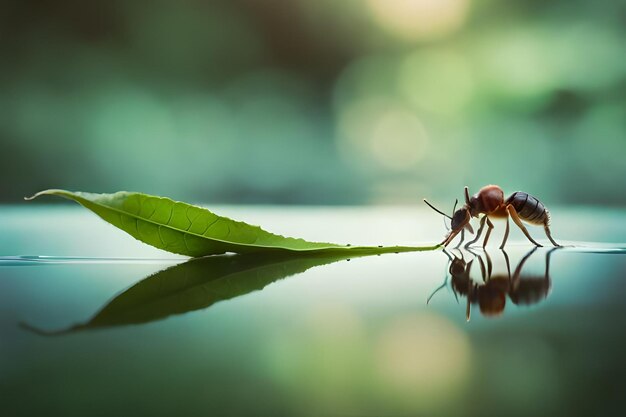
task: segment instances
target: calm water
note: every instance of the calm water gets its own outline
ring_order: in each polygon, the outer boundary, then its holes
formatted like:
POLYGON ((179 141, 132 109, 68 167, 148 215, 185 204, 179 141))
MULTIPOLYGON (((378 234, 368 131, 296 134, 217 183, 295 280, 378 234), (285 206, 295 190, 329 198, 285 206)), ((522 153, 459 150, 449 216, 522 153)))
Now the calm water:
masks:
MULTIPOLYGON (((221 256, 192 261, 145 246, 78 207, 32 205, 0 208, 0 369, 0 415, 7 416, 54 415, 73 416, 266 415, 313 416, 520 415, 621 415, 626 376, 624 320, 626 288, 626 211, 579 209, 552 209, 554 238, 577 246, 555 250, 540 248, 533 252, 516 230, 505 253, 497 249, 504 225, 497 223, 489 250, 393 254, 351 259, 321 257, 288 259, 261 257, 221 256)), ((412 244, 439 241, 446 229, 434 213, 411 208, 253 208, 217 207, 216 212, 264 226, 268 230, 315 240, 360 244, 412 244)), ((532 235, 543 238, 541 229, 531 228, 532 235)))

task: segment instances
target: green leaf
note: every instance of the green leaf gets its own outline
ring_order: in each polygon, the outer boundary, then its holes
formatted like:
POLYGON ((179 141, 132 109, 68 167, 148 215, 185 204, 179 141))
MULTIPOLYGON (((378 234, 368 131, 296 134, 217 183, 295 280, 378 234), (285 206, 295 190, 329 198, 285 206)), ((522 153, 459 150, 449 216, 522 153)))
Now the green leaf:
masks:
POLYGON ((227 255, 194 259, 158 272, 137 283, 112 299, 87 322, 56 331, 47 331, 22 323, 22 327, 42 335, 58 335, 99 328, 145 323, 160 320, 170 316, 206 308, 219 301, 231 299, 262 289, 268 285, 286 277, 301 273, 313 267, 324 265, 355 257, 373 255, 366 250, 354 250, 349 254, 327 254, 315 252, 264 254, 227 255))
POLYGON ((300 239, 277 235, 266 231, 258 227, 217 215, 206 209, 166 198, 131 192, 119 192, 112 194, 99 194, 51 189, 40 192, 26 200, 30 200, 42 195, 54 195, 75 201, 95 213, 106 221, 123 230, 137 239, 154 247, 175 253, 195 257, 225 253, 282 252, 309 252, 314 251, 342 253, 365 250, 373 254, 378 253, 434 250, 440 246, 410 247, 403 246, 385 247, 354 247, 330 243, 310 242, 300 239))

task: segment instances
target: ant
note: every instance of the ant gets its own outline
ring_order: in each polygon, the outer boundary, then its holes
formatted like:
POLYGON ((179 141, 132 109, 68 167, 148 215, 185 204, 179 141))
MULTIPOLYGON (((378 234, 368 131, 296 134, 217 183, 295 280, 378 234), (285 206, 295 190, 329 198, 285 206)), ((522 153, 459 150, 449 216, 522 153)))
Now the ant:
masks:
POLYGON ((482 214, 479 228, 474 239, 466 244, 466 248, 478 241, 486 223, 488 227, 483 244, 483 249, 487 244, 494 225, 489 218, 506 218, 506 227, 504 237, 500 249, 504 249, 509 233, 509 216, 513 219, 514 223, 520 228, 529 241, 538 247, 542 246, 532 238, 522 221, 536 225, 543 225, 545 233, 552 244, 557 247, 561 246, 552 238, 549 226, 550 222, 550 214, 543 204, 535 197, 527 193, 519 191, 512 194, 505 200, 503 191, 498 185, 489 185, 482 188, 470 198, 468 187, 464 188, 466 204, 454 212, 452 217, 437 209, 424 199, 425 203, 434 210, 451 220, 451 229, 440 245, 446 246, 461 232, 461 242, 463 241, 465 229, 472 230, 469 224, 472 217, 477 217, 482 214))
MULTIPOLYGON (((504 311, 507 296, 516 305, 528 305, 537 303, 546 298, 551 287, 551 280, 549 274, 550 259, 552 252, 560 248, 553 248, 546 253, 545 270, 544 276, 522 275, 523 266, 537 249, 536 246, 522 258, 511 277, 509 258, 507 253, 503 250, 507 268, 507 275, 500 274, 492 276, 492 263, 488 253, 484 252, 487 259, 487 273, 485 273, 485 266, 481 256, 477 256, 480 263, 481 274, 483 283, 476 283, 470 276, 470 272, 474 259, 469 262, 465 262, 462 253, 460 258, 455 255, 451 256, 444 248, 444 253, 448 256, 450 264, 449 271, 451 277, 451 287, 458 302, 458 293, 467 298, 466 311, 466 321, 470 320, 472 304, 478 304, 482 314, 486 316, 498 316, 504 311)), ((427 299, 427 305, 437 292, 447 285, 447 273, 444 283, 433 292, 427 299)))

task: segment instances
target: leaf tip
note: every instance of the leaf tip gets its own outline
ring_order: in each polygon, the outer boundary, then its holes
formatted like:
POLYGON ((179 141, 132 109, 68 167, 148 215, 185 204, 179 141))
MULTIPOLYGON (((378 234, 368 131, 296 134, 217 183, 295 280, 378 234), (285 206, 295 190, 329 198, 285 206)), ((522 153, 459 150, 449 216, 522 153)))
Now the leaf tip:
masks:
POLYGON ((84 327, 83 325, 78 325, 70 327, 65 329, 57 330, 45 330, 22 321, 18 323, 19 327, 24 330, 40 336, 57 336, 66 334, 71 332, 77 329, 84 327))
POLYGON ((24 199, 26 201, 30 201, 35 199, 41 195, 42 195, 43 192, 39 192, 30 196, 25 196, 24 199))
POLYGON ((64 190, 54 189, 48 189, 36 193, 33 195, 28 197, 24 197, 25 202, 26 201, 30 201, 35 199, 42 195, 58 194, 62 194, 64 190))

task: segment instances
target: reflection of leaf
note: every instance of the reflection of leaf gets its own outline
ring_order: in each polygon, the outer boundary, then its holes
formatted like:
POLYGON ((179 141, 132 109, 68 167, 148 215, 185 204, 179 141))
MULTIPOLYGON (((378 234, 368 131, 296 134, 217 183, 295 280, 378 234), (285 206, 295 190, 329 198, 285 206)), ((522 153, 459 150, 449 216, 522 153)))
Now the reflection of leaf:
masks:
MULTIPOLYGON (((129 192, 120 192, 113 194, 98 194, 57 190, 46 190, 34 195, 31 199, 41 195, 57 195, 77 202, 95 213, 106 221, 123 230, 142 242, 167 251, 194 257, 226 253, 278 252, 335 251, 341 254, 363 248, 340 245, 330 243, 308 242, 302 239, 286 237, 270 233, 258 227, 217 215, 206 209, 161 197, 129 192)), ((439 246, 429 247, 395 247, 394 251, 432 250, 439 246)), ((367 248, 380 253, 388 252, 385 248, 367 248)))
POLYGON ((355 250, 352 254, 322 254, 318 252, 297 255, 289 254, 257 254, 216 256, 194 259, 158 272, 137 283, 114 298, 86 323, 76 325, 64 330, 51 332, 43 331, 26 324, 21 326, 38 333, 54 335, 77 332, 81 330, 144 323, 160 320, 170 316, 206 308, 219 301, 233 298, 261 289, 280 279, 303 272, 313 267, 328 264, 353 257, 365 256, 373 254, 371 250, 355 250))

